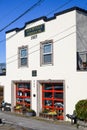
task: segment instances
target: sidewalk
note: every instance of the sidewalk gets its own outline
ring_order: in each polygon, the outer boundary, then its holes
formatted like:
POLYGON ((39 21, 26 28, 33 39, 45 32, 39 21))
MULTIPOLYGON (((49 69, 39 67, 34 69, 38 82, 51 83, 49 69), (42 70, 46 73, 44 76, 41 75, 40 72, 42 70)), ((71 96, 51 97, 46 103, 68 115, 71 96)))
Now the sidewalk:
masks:
POLYGON ((25 117, 20 115, 20 116, 10 113, 8 113, 0 112, 0 117, 2 120, 3 118, 6 124, 2 124, 4 125, 0 126, 0 130, 3 129, 1 130, 77 130, 77 128, 69 123, 69 122, 60 121, 44 120, 40 118, 34 117, 25 117), (6 125, 6 129, 5 128, 6 125))
POLYGON ((25 128, 20 126, 9 124, 4 124, 0 125, 0 130, 31 130, 29 128, 25 128))

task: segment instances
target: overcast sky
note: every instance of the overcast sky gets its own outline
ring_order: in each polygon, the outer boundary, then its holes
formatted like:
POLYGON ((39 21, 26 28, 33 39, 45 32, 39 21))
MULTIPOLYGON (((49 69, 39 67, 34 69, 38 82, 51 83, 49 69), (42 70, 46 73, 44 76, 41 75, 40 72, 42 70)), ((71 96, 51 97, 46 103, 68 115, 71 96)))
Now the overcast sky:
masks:
POLYGON ((17 21, 16 19, 20 16, 26 11, 31 8, 34 4, 35 4, 40 0, 0 0, 0 63, 5 62, 6 62, 6 47, 5 32, 12 29, 17 28, 23 27, 25 23, 30 21, 31 20, 38 18, 42 16, 51 17, 56 13, 61 11, 72 7, 77 6, 83 9, 87 10, 87 0, 42 0, 38 5, 33 8, 20 18, 17 21), (14 21, 16 22, 13 22, 14 21))

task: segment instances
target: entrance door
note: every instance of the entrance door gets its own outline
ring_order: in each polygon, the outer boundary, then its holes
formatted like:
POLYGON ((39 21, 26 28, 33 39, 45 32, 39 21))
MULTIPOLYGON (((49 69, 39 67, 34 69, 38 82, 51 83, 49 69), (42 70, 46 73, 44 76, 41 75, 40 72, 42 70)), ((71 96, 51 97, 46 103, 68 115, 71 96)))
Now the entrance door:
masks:
POLYGON ((64 96, 63 92, 64 94, 63 87, 63 83, 43 83, 42 88, 42 106, 43 110, 46 109, 55 111, 54 110, 58 113, 57 119, 58 118, 59 119, 64 119, 63 115, 64 109, 64 103, 63 94, 64 96))

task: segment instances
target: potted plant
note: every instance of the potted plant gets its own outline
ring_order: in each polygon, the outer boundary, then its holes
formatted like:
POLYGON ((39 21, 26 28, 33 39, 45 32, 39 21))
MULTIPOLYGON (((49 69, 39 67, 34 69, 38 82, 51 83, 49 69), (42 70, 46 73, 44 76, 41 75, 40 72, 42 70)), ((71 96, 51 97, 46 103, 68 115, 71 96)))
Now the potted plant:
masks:
POLYGON ((43 109, 39 114, 39 116, 44 118, 45 116, 46 118, 49 111, 48 109, 43 109))
POLYGON ((15 106, 14 107, 14 111, 20 113, 22 113, 22 106, 21 105, 17 105, 15 106))
POLYGON ((24 113, 28 116, 36 116, 36 112, 32 109, 28 108, 26 109, 26 113, 24 113))
POLYGON ((40 113, 40 114, 41 117, 46 118, 50 118, 48 119, 52 118, 50 119, 56 119, 57 114, 55 110, 45 109, 40 113))

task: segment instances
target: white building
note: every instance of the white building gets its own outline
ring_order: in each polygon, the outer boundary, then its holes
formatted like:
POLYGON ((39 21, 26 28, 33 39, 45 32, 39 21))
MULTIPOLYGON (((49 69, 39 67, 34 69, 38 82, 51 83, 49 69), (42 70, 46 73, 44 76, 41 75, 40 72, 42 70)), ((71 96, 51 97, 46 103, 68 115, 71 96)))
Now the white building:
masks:
POLYGON ((7 68, 6 69, 6 77, 0 77, 0 81, 3 86, 4 84, 4 100, 11 103, 14 107, 17 103, 22 105, 25 101, 25 105, 30 107, 36 111, 37 115, 44 109, 48 108, 53 109, 57 108, 62 110, 65 120, 67 112, 72 114, 75 108, 75 104, 81 99, 87 99, 87 69, 86 65, 87 59, 87 42, 86 44, 87 38, 87 11, 75 7, 56 14, 51 18, 42 17, 28 22, 23 28, 17 28, 6 32, 6 64, 7 68), (60 103, 63 107, 57 107, 60 103))

